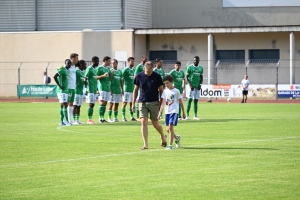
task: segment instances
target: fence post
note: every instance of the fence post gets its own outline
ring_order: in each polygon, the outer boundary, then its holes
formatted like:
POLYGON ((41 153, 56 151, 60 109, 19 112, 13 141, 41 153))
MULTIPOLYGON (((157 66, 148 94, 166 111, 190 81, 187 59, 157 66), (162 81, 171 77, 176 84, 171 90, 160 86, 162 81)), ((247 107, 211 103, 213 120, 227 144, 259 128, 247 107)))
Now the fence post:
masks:
MULTIPOLYGON (((18 85, 20 85, 20 69, 22 65, 22 62, 21 62, 18 68, 18 85)), ((20 96, 17 97, 20 99, 20 96)))
POLYGON ((49 61, 46 67, 46 76, 48 76, 48 68, 50 64, 50 63, 49 61))
POLYGON ((215 84, 218 84, 218 79, 217 81, 218 73, 217 75, 218 71, 218 66, 220 62, 220 60, 218 60, 215 66, 215 84))
POLYGON ((250 61, 248 61, 250 60, 246 61, 245 69, 246 67, 245 71, 246 69, 246 74, 244 75, 248 75, 247 72, 248 66, 250 61))

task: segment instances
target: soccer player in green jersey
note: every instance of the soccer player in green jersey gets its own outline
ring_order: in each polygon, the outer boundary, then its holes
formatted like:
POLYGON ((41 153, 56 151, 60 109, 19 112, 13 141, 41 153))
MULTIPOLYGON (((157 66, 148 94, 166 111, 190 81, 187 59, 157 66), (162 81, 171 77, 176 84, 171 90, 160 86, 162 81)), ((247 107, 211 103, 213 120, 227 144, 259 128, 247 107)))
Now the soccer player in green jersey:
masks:
POLYGON ((162 66, 163 62, 161 58, 156 58, 156 62, 155 60, 156 64, 155 62, 155 67, 153 71, 161 75, 162 80, 164 79, 165 75, 165 73, 163 69, 162 70, 162 66))
POLYGON ((68 117, 71 123, 72 123, 73 109, 73 104, 75 95, 76 81, 76 67, 75 67, 78 62, 78 54, 74 53, 73 52, 70 56, 70 61, 71 59, 72 64, 68 71, 68 85, 69 89, 68 102, 68 117))
MULTIPOLYGON (((163 69, 162 70, 162 66, 163 62, 161 58, 156 58, 155 63, 155 67, 153 71, 159 74, 160 74, 160 75, 162 79, 162 81, 163 81, 165 77, 165 73, 163 69)), ((160 95, 159 97, 159 101, 161 99, 160 95)), ((162 117, 163 115, 161 114, 161 118, 164 118, 162 117)), ((164 85, 163 86, 164 88, 164 85)))
POLYGON ((112 66, 111 71, 115 71, 112 73, 111 86, 111 96, 109 101, 110 103, 108 109, 108 122, 119 122, 118 117, 118 107, 121 100, 122 93, 123 95, 124 93, 123 88, 122 71, 118 69, 118 61, 115 59, 113 59, 112 62, 112 66), (112 108, 114 104, 114 110, 113 108, 114 115, 114 119, 112 119, 112 108))
POLYGON ((189 113, 191 106, 192 99, 194 99, 194 120, 200 120, 197 115, 198 105, 198 98, 199 100, 201 86, 203 82, 203 67, 199 65, 199 62, 200 60, 198 56, 195 56, 193 62, 194 64, 189 65, 186 70, 186 78, 190 88, 190 92, 188 95, 187 110, 187 114, 186 119, 189 119, 189 113))
POLYGON ((74 104, 74 120, 73 124, 82 124, 79 120, 80 114, 80 110, 83 100, 83 88, 85 84, 86 86, 86 78, 84 72, 85 69, 86 71, 86 63, 84 60, 80 60, 79 63, 79 67, 76 67, 76 83, 75 96, 73 106, 74 104))
POLYGON ((124 82, 124 92, 122 110, 122 121, 126 122, 127 120, 125 116, 125 109, 128 102, 130 105, 129 109, 130 113, 131 121, 138 121, 133 117, 132 104, 132 97, 134 86, 134 68, 133 70, 134 64, 134 59, 133 57, 129 57, 127 60, 128 64, 129 65, 122 70, 122 75, 124 82))
POLYGON ((86 102, 89 103, 88 109, 87 111, 88 119, 87 124, 94 124, 94 122, 92 119, 94 107, 96 100, 97 85, 97 81, 96 68, 98 67, 99 63, 99 58, 96 56, 95 55, 92 59, 92 65, 87 68, 86 71, 85 76, 87 79, 87 85, 85 86, 86 90, 86 102))
MULTIPOLYGON (((181 95, 182 95, 185 88, 186 82, 185 78, 185 74, 183 70, 179 69, 181 68, 181 62, 177 60, 174 66, 176 68, 172 70, 168 73, 174 78, 174 87, 178 89, 179 90, 181 95)), ((181 114, 181 109, 179 104, 179 114, 178 119, 182 119, 181 114)))
POLYGON ((111 71, 109 67, 111 63, 111 58, 107 56, 106 55, 103 59, 103 64, 97 68, 96 75, 98 76, 97 78, 99 81, 99 89, 100 93, 99 100, 99 121, 100 123, 104 123, 107 122, 104 118, 107 103, 110 98, 111 94, 110 85, 111 84, 110 81, 114 72, 115 71, 111 71))
POLYGON ((71 66, 71 60, 67 59, 65 65, 66 66, 61 66, 58 70, 58 71, 53 77, 56 83, 60 89, 60 93, 59 102, 61 103, 62 109, 62 113, 60 119, 60 125, 72 126, 70 125, 73 125, 69 122, 67 110, 68 104, 68 96, 69 92, 68 83, 68 70, 71 66), (63 122, 63 120, 65 117, 66 123, 63 122), (61 80, 58 80, 58 76, 59 78, 61 80))
MULTIPOLYGON (((143 72, 144 72, 144 64, 148 61, 148 57, 145 55, 143 55, 141 59, 141 63, 139 64, 135 67, 134 78, 138 73, 143 72)), ((138 105, 140 104, 136 103, 136 111, 137 119, 139 119, 139 112, 138 105)), ((139 92, 137 98, 138 99, 139 97, 139 92)))

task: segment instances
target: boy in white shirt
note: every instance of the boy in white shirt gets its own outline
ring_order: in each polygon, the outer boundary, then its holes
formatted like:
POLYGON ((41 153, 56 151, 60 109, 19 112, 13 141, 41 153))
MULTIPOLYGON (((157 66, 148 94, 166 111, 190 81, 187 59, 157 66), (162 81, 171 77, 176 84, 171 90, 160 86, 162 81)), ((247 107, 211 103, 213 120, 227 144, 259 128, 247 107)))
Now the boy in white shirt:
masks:
POLYGON ((250 86, 250 81, 248 79, 248 75, 245 75, 243 80, 241 81, 243 93, 243 98, 241 103, 246 103, 247 99, 249 84, 250 86))
POLYGON ((180 141, 181 137, 180 136, 175 134, 174 130, 174 126, 177 126, 178 119, 179 105, 182 110, 183 116, 185 119, 185 115, 184 106, 182 101, 182 97, 179 90, 174 87, 173 84, 174 80, 172 76, 168 75, 163 79, 165 87, 165 88, 161 97, 162 101, 160 109, 158 116, 158 121, 161 117, 161 113, 162 113, 165 106, 166 104, 165 113, 165 122, 167 131, 170 135, 169 144, 166 148, 166 150, 172 150, 172 146, 173 140, 175 137, 176 148, 180 148, 180 141))

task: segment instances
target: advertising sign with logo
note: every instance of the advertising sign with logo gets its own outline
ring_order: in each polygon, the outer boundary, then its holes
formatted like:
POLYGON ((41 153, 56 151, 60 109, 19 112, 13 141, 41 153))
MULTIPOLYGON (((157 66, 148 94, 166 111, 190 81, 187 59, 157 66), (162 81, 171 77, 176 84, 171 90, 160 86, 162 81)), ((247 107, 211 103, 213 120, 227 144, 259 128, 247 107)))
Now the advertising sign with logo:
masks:
POLYGON ((45 96, 51 97, 55 97, 57 96, 56 91, 56 85, 17 85, 17 96, 22 97, 47 97, 45 96))
POLYGON ((287 85, 281 84, 282 85, 278 85, 278 98, 300 98, 300 84, 291 85, 287 85))

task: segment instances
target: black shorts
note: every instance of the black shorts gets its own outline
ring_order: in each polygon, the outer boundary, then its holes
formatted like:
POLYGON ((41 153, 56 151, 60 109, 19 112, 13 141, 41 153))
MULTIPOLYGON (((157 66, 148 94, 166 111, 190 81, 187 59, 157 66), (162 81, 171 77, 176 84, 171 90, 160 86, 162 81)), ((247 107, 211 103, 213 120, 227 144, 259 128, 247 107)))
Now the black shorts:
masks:
POLYGON ((243 95, 248 95, 248 90, 243 90, 243 95))

